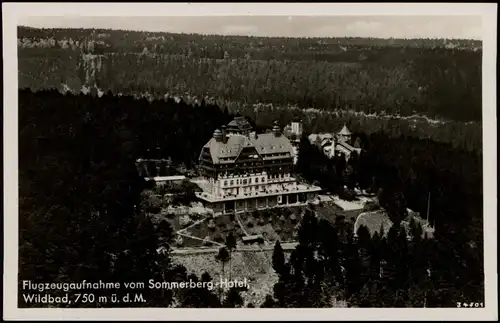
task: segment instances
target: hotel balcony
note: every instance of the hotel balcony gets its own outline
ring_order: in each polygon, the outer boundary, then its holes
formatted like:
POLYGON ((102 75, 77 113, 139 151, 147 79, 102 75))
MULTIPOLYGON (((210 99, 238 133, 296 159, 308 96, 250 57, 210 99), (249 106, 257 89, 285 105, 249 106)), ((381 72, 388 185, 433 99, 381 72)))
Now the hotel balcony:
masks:
POLYGON ((216 202, 220 202, 242 200, 247 199, 267 197, 283 195, 292 194, 309 193, 313 193, 321 191, 321 188, 316 186, 303 184, 298 184, 292 187, 287 187, 280 189, 271 189, 265 188, 264 190, 254 191, 243 193, 237 194, 228 194, 215 196, 208 192, 197 192, 196 195, 199 198, 203 200, 211 203, 216 202))

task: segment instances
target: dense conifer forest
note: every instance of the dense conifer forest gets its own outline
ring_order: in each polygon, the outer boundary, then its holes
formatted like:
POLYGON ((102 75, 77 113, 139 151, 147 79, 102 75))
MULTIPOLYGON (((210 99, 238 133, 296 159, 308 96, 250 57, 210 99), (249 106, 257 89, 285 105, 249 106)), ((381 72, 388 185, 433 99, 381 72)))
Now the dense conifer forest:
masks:
POLYGON ((239 112, 252 117, 261 123, 268 123, 269 115, 283 114, 306 115, 303 120, 312 131, 327 131, 337 126, 339 118, 366 133, 374 133, 381 130, 391 135, 410 135, 442 142, 470 150, 481 151, 481 120, 482 116, 481 77, 482 45, 480 41, 435 39, 408 40, 404 39, 336 38, 271 38, 138 32, 118 30, 80 29, 39 29, 18 27, 19 87, 35 90, 56 88, 63 92, 100 91, 118 94, 162 98, 166 95, 180 97, 190 104, 205 98, 208 102, 228 107, 231 113, 239 112))
MULTIPOLYGON (((62 94, 55 90, 43 91, 19 90, 19 280, 56 281, 104 280, 113 281, 169 281, 193 279, 210 280, 209 276, 193 277, 181 266, 173 266, 169 252, 160 254, 155 251, 162 244, 168 252, 173 235, 169 225, 154 225, 141 209, 140 194, 145 184, 137 173, 134 163, 137 158, 152 157, 170 158, 173 162, 194 170, 200 150, 216 128, 232 119, 226 109, 203 101, 196 105, 171 99, 151 101, 107 93, 102 96, 62 94)), ((299 236, 299 245, 287 261, 277 243, 273 258, 274 268, 281 278, 264 303, 252 305, 266 307, 331 307, 332 297, 347 300, 349 306, 376 306, 455 307, 458 301, 484 302, 482 214, 482 161, 480 155, 428 139, 388 136, 382 132, 369 135, 359 132, 358 136, 365 151, 348 161, 349 167, 341 167, 339 160, 326 160, 306 138, 302 139, 297 171, 310 181, 320 181, 326 190, 341 192, 344 184, 350 187, 354 181, 377 194, 394 222, 386 237, 370 236, 365 227, 360 227, 356 238, 348 226, 321 222, 311 212, 304 215, 299 236), (399 223, 407 207, 425 213, 429 191, 432 197, 430 217, 436 228, 433 240, 420 237, 421 228, 414 223, 409 233, 401 229, 399 223)), ((203 289, 181 290, 170 293, 159 290, 144 290, 145 302, 131 306, 236 307, 242 304, 238 289, 232 290, 222 298, 216 292, 203 289)), ((25 306, 20 296, 19 306, 25 306)))

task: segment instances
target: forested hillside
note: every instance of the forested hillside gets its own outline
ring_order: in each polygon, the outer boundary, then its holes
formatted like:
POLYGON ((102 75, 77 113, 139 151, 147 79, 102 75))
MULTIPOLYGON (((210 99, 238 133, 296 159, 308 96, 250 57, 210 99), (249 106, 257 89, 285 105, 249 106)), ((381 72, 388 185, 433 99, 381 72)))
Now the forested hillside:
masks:
MULTIPOLYGON (((137 174, 134 163, 138 157, 164 157, 192 168, 202 147, 211 136, 215 128, 232 118, 218 106, 209 104, 191 105, 171 99, 150 102, 127 96, 62 95, 56 91, 33 92, 21 89, 19 96, 19 221, 20 234, 19 278, 41 281, 78 281, 82 280, 143 281, 153 278, 159 281, 187 280, 189 274, 181 267, 173 267, 169 256, 155 253, 159 245, 167 247, 173 236, 169 225, 154 226, 141 208, 139 196, 144 184, 137 174)), ((454 301, 483 302, 483 274, 481 160, 475 153, 467 153, 436 142, 402 137, 398 140, 380 133, 367 136, 359 135, 367 152, 351 162, 346 171, 318 155, 304 137, 299 158, 298 171, 307 178, 329 183, 325 188, 334 191, 353 176, 362 186, 378 192, 381 202, 395 222, 407 206, 425 213, 428 193, 431 192, 431 221, 436 224, 435 242, 412 243, 407 246, 404 234, 395 228, 386 240, 372 242, 384 250, 381 259, 391 259, 383 277, 396 286, 407 277, 390 274, 392 269, 416 280, 405 284, 415 293, 398 294, 398 289, 388 289, 382 297, 377 288, 368 295, 365 276, 354 279, 361 263, 352 251, 366 247, 366 239, 355 246, 349 231, 338 235, 345 245, 332 248, 323 237, 334 237, 326 225, 320 225, 327 234, 318 234, 313 220, 306 217, 299 248, 290 262, 296 269, 293 277, 279 270, 282 286, 275 289, 275 300, 269 299, 265 306, 276 306, 275 301, 284 306, 297 305, 297 299, 302 300, 301 306, 312 306, 308 299, 297 295, 316 294, 323 285, 342 281, 334 266, 326 277, 319 270, 328 264, 327 260, 338 264, 335 251, 341 249, 346 263, 350 286, 336 285, 340 289, 346 288, 350 304, 354 306, 389 306, 412 301, 413 306, 421 306, 424 298, 429 306, 455 306, 454 301), (323 255, 317 266, 300 269, 305 264, 317 264, 310 259, 316 251, 323 255), (298 277, 310 277, 305 289, 298 277), (432 276, 424 276, 430 263, 432 276)), ((150 290, 143 294, 147 302, 136 306, 221 307, 220 298, 204 289, 192 293, 177 291, 172 295, 150 290)), ((315 302, 315 306, 326 306, 324 302, 315 302)))
POLYGON ((372 236, 366 227, 362 226, 357 230, 355 239, 351 227, 337 223, 333 224, 326 220, 316 218, 312 212, 305 212, 299 232, 299 244, 292 252, 287 261, 283 258, 283 251, 278 243, 275 247, 273 255, 273 267, 279 276, 279 281, 274 286, 272 295, 268 295, 261 307, 270 307, 317 308, 334 306, 338 300, 346 299, 348 307, 415 307, 419 308, 452 307, 463 304, 461 299, 470 299, 466 306, 477 307, 484 307, 482 264, 482 256, 477 252, 481 247, 456 238, 450 239, 442 237, 431 239, 421 237, 422 229, 413 222, 408 233, 400 224, 393 225, 383 237, 377 233, 372 236))
MULTIPOLYGON (((108 92, 162 98, 166 95, 180 97, 189 102, 196 99, 216 100, 219 105, 252 117, 258 108, 262 116, 272 109, 305 111, 309 109, 329 113, 343 113, 356 124, 361 119, 386 120, 387 116, 398 121, 403 129, 420 128, 419 137, 430 137, 443 142, 459 141, 454 144, 467 149, 480 150, 481 138, 482 92, 481 87, 481 43, 476 41, 448 40, 387 40, 354 38, 334 39, 262 38, 231 36, 210 36, 126 31, 72 29, 68 30, 18 28, 19 74, 19 88, 43 89, 52 88, 76 93, 94 91, 108 92), (432 124, 447 124, 456 122, 446 130, 449 135, 437 134, 432 124)), ((378 131, 375 126, 364 125, 369 133, 378 131)), ((314 117, 318 113, 306 112, 314 117)), ((325 127, 334 128, 331 123, 325 127)))
POLYGON ((102 29, 60 28, 43 29, 19 26, 18 31, 18 39, 26 38, 36 41, 51 38, 58 40, 71 40, 81 42, 86 42, 92 39, 99 52, 132 52, 141 53, 146 48, 177 54, 186 54, 190 51, 197 57, 221 58, 226 50, 230 55, 243 57, 249 52, 258 55, 257 59, 290 59, 307 60, 308 55, 318 55, 318 49, 328 55, 342 53, 342 46, 370 46, 375 48, 382 47, 433 48, 451 48, 476 51, 481 50, 482 42, 477 40, 457 39, 407 39, 355 38, 323 38, 319 37, 311 38, 263 37, 226 35, 206 35, 178 33, 102 29))
MULTIPOLYGON (((172 265, 169 254, 157 254, 157 248, 162 246, 168 251, 173 238, 171 227, 166 223, 156 226, 141 208, 140 195, 145 183, 139 176, 135 166, 135 159, 149 151, 156 151, 157 144, 163 145, 162 153, 178 163, 195 161, 201 147, 217 125, 225 119, 219 107, 211 106, 195 107, 173 101, 149 103, 145 100, 137 101, 130 97, 103 96, 100 100, 90 96, 62 95, 56 91, 44 91, 33 93, 29 91, 19 91, 19 281, 30 280, 37 282, 73 282, 88 281, 127 282, 170 281, 196 279, 182 267, 172 265)), ((76 306, 106 307, 113 306, 171 306, 175 304, 186 307, 220 307, 219 298, 206 289, 201 289, 196 298, 188 297, 186 290, 168 291, 146 289, 141 291, 146 302, 130 304, 80 304, 76 306)), ((96 298, 101 294, 109 296, 113 293, 123 295, 128 289, 94 291, 96 298)), ((22 296, 20 283, 19 305, 24 308, 26 304, 22 296)), ((212 280, 205 275, 203 280, 212 280)))

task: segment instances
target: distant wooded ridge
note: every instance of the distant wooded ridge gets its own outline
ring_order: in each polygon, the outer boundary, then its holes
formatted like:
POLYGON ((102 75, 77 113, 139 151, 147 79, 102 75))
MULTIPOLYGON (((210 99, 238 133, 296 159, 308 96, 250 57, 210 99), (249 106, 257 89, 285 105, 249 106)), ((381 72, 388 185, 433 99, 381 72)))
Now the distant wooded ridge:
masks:
MULTIPOLYGON (((231 35, 206 34, 198 33, 180 33, 153 31, 146 31, 119 29, 85 28, 37 28, 26 26, 18 26, 18 38, 43 37, 71 37, 75 40, 93 34, 99 37, 99 34, 109 34, 109 36, 120 34, 125 34, 130 37, 166 37, 171 38, 165 40, 206 41, 223 40, 224 42, 237 43, 242 41, 246 42, 250 39, 265 42, 259 45, 264 47, 268 45, 286 40, 290 40, 299 41, 296 46, 311 46, 318 45, 324 47, 340 45, 381 46, 410 47, 444 47, 452 45, 461 48, 482 49, 482 40, 464 39, 430 38, 387 38, 365 37, 291 37, 231 35)), ((151 41, 156 39, 146 39, 151 41)))

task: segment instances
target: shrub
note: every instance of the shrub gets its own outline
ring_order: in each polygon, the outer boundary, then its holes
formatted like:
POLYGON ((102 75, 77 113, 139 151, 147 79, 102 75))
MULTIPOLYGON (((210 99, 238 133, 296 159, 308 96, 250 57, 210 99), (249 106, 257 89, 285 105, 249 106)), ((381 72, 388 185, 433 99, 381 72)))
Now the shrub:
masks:
POLYGON ((222 243, 224 242, 224 238, 220 235, 222 234, 217 234, 215 235, 213 240, 216 242, 222 243))
POLYGON ((192 220, 189 215, 184 215, 179 218, 179 222, 182 228, 183 227, 184 227, 188 225, 192 222, 192 220))
POLYGON ((210 240, 210 236, 206 236, 203 240, 202 245, 205 246, 211 246, 212 244, 212 242, 210 240))
POLYGON ((167 194, 167 187, 164 185, 154 185, 152 189, 152 191, 156 194, 163 196, 166 192, 167 194))
POLYGON ((180 247, 183 245, 184 241, 182 237, 183 236, 177 235, 175 239, 175 244, 180 247))
POLYGON ((339 191, 339 197, 344 200, 348 201, 352 201, 355 200, 356 196, 355 192, 351 190, 346 189, 339 191))
POLYGON ((373 201, 370 201, 366 203, 363 208, 363 211, 368 212, 374 211, 379 209, 380 207, 380 206, 377 202, 373 201))
POLYGON ((201 214, 197 213, 191 213, 190 216, 193 221, 197 221, 200 220, 203 216, 201 214))
POLYGON ((142 197, 144 198, 141 204, 144 210, 149 213, 159 213, 161 212, 162 202, 158 197, 151 193, 147 194, 146 194, 142 197))

